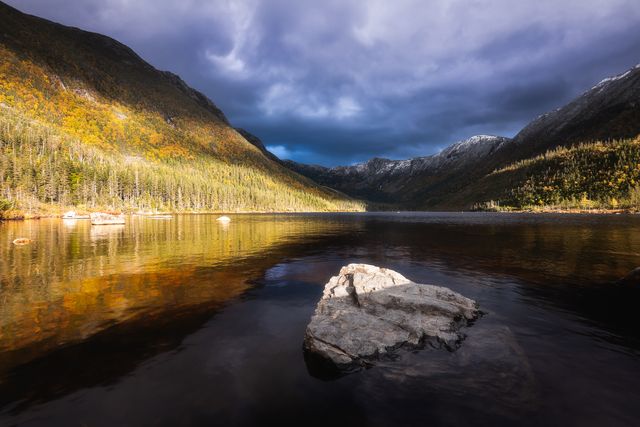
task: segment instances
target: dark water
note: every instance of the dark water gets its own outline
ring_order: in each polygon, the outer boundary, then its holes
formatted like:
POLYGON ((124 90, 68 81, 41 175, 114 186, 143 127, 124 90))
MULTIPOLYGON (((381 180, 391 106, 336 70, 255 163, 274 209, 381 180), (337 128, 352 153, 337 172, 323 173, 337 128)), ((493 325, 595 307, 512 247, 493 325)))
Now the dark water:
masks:
POLYGON ((216 223, 213 216, 179 216, 167 221, 132 217, 125 226, 92 227, 85 221, 48 220, 0 224, 0 425, 120 426, 155 425, 368 425, 558 425, 595 426, 640 425, 640 290, 613 283, 640 264, 640 216, 545 216, 467 213, 463 214, 269 215, 234 216, 229 226, 216 223), (349 262, 363 262, 391 268, 416 281, 447 286, 478 301, 486 315, 469 328, 463 346, 456 352, 430 348, 415 352, 401 352, 397 360, 383 362, 374 368, 327 382, 309 374, 302 352, 303 333, 328 278, 349 262), (15 237, 31 237, 35 243, 20 248, 10 244, 15 237))

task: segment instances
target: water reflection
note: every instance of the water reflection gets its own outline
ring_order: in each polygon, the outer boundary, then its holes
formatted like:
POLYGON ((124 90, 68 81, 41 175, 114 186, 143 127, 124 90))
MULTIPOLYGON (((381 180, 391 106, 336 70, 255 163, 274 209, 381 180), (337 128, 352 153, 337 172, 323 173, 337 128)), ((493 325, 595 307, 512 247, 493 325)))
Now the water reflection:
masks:
POLYGON ((0 230, 0 424, 67 424, 70 416, 89 425, 146 424, 156 420, 167 425, 225 423, 251 425, 285 420, 323 425, 344 419, 360 425, 421 424, 427 419, 436 424, 576 424, 624 425, 640 416, 639 327, 635 311, 639 291, 612 284, 640 263, 640 219, 633 216, 603 217, 449 214, 363 215, 237 215, 227 224, 216 223, 215 216, 186 215, 163 221, 140 217, 129 218, 126 226, 99 228, 80 220, 72 223, 55 220, 3 223, 0 230), (319 382, 308 375, 302 352, 302 334, 327 279, 348 262, 365 262, 392 268, 417 281, 443 285, 479 301, 487 315, 468 330, 468 338, 459 352, 405 352, 395 361, 337 381, 319 382), (10 242, 18 236, 35 240, 30 246, 16 247, 10 242))
POLYGON ((52 220, 3 224, 0 237, 7 243, 15 237, 27 235, 35 241, 30 250, 19 250, 7 244, 0 248, 0 367, 5 369, 19 362, 24 362, 57 346, 85 339, 109 326, 138 316, 207 303, 219 303, 238 296, 248 288, 247 280, 268 260, 270 252, 280 245, 327 232, 332 226, 332 222, 311 222, 300 219, 281 220, 264 217, 239 217, 232 226, 223 227, 208 216, 183 216, 174 221, 158 221, 133 216, 126 225, 91 226, 88 221, 78 221, 70 231, 68 221, 52 220))
POLYGON ((92 241, 106 240, 110 240, 117 241, 120 236, 124 235, 125 228, 125 224, 116 224, 112 225, 92 226, 90 229, 90 237, 92 241))

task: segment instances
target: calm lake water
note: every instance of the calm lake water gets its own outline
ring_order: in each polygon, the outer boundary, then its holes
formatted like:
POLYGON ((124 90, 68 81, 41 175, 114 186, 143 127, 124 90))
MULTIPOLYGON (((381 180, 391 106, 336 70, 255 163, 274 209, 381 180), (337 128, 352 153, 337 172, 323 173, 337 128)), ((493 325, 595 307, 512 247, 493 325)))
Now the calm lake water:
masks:
POLYGON ((569 215, 396 213, 390 214, 235 215, 227 226, 208 215, 185 215, 166 220, 131 217, 125 226, 92 227, 88 221, 43 220, 0 224, 0 425, 120 426, 157 425, 319 425, 519 425, 640 426, 640 290, 614 283, 640 264, 640 216, 573 216, 569 215), (401 351, 397 360, 382 362, 373 368, 332 380, 313 377, 304 361, 302 346, 304 331, 327 280, 350 261, 389 267, 418 282, 446 286, 478 301, 485 315, 466 331, 468 337, 457 352, 431 348, 413 352, 401 351), (35 243, 20 248, 10 243, 17 237, 30 237, 35 243))

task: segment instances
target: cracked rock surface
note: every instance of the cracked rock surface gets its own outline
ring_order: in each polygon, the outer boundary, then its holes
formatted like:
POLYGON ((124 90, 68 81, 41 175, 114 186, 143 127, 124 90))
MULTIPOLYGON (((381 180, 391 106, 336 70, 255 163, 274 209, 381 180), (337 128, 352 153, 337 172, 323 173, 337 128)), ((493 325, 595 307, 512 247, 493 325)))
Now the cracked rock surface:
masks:
POLYGON ((433 339, 451 351, 457 349, 464 338, 460 330, 478 317, 480 313, 476 302, 444 287, 416 284, 395 271, 364 264, 349 264, 341 269, 339 275, 332 277, 325 286, 323 295, 306 330, 304 342, 304 348, 307 353, 324 361, 341 371, 350 371, 369 365, 378 358, 391 354, 400 347, 421 347, 426 340, 433 339))

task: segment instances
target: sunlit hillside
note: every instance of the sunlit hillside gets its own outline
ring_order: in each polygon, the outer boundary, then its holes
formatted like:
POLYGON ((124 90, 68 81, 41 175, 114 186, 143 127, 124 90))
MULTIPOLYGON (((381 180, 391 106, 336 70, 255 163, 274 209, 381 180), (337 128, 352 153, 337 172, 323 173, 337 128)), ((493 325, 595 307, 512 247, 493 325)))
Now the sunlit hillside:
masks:
POLYGON ((594 208, 640 210, 640 138, 613 141, 585 143, 570 147, 562 147, 549 151, 545 154, 515 163, 495 171, 480 182, 478 188, 487 187, 492 189, 495 200, 477 206, 499 209, 522 208, 592 209, 594 208))
POLYGON ((232 128, 221 111, 203 95, 187 86, 178 76, 156 70, 127 47, 107 37, 63 26, 23 14, 0 2, 0 153, 0 197, 4 206, 33 212, 58 211, 68 208, 126 210, 140 209, 214 211, 298 211, 363 210, 363 205, 339 193, 320 187, 269 159, 232 128))

